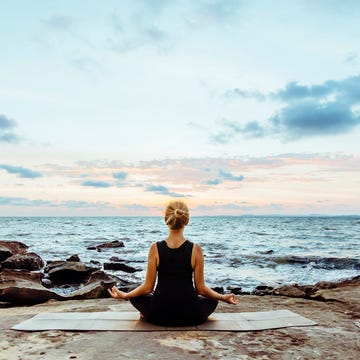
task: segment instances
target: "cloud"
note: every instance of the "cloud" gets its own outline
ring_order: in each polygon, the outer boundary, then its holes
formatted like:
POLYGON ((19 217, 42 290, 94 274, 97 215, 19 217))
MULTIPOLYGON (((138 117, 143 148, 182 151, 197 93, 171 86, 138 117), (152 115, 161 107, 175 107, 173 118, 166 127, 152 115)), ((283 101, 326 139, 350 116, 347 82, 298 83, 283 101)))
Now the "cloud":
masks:
POLYGON ((53 16, 43 21, 44 24, 48 27, 56 30, 65 31, 72 31, 76 23, 75 19, 69 16, 61 15, 53 15, 53 16))
POLYGON ((33 200, 25 198, 19 197, 0 197, 0 205, 3 206, 23 206, 28 207, 28 206, 32 207, 32 206, 36 207, 41 206, 55 206, 51 201, 43 200, 33 200))
POLYGON ((211 140, 216 143, 226 143, 232 141, 238 134, 250 138, 257 138, 267 136, 279 136, 286 140, 291 140, 314 136, 342 134, 349 132, 360 124, 360 113, 354 109, 360 105, 360 74, 341 80, 329 80, 319 84, 311 85, 303 85, 296 82, 290 82, 282 89, 266 94, 262 94, 257 91, 248 91, 235 88, 225 92, 225 97, 254 98, 261 101, 265 99, 270 100, 280 101, 285 104, 263 123, 255 120, 243 124, 225 119, 221 120, 221 130, 210 136, 211 140))
POLYGON ((86 180, 81 183, 82 186, 92 187, 99 188, 107 188, 112 186, 112 184, 108 183, 108 182, 92 180, 86 180))
POLYGON ((112 28, 112 32, 108 37, 108 43, 111 50, 122 53, 137 50, 143 48, 148 48, 157 50, 160 52, 167 52, 172 50, 177 40, 187 36, 193 36, 193 31, 198 31, 205 27, 213 27, 228 26, 232 20, 237 20, 239 11, 242 4, 239 0, 201 0, 196 2, 187 0, 176 0, 172 1, 166 0, 145 1, 143 0, 139 7, 139 2, 130 2, 129 6, 114 11, 111 17, 110 24, 112 28))
POLYGON ((218 185, 222 183, 222 180, 220 179, 209 179, 211 180, 206 180, 202 182, 202 184, 207 185, 218 185))
POLYGON ((107 207, 111 207, 111 205, 107 203, 103 202, 97 202, 75 201, 71 200, 59 202, 54 202, 47 200, 35 199, 31 199, 20 197, 0 197, 0 206, 8 206, 31 207, 55 207, 78 208, 90 208, 107 207))
POLYGON ((219 172, 222 177, 224 180, 233 181, 242 181, 244 180, 244 176, 242 175, 237 175, 237 176, 232 174, 231 172, 220 169, 219 172))
POLYGON ((239 0, 201 0, 203 1, 193 2, 187 14, 187 22, 192 28, 197 27, 202 27, 214 25, 227 25, 234 19, 236 19, 242 4, 239 0))
POLYGON ((15 143, 19 142, 19 136, 14 133, 14 129, 15 129, 17 125, 15 121, 11 119, 10 119, 4 115, 0 114, 0 142, 15 143))
POLYGON ((358 65, 360 60, 359 55, 355 52, 351 52, 347 54, 345 58, 345 63, 348 63, 354 65, 358 65))
POLYGON ((174 192, 170 192, 167 187, 166 187, 162 185, 150 185, 146 186, 145 190, 149 192, 153 192, 158 195, 168 195, 174 197, 185 197, 185 195, 179 194, 174 192))
POLYGON ((55 205, 58 206, 69 208, 96 208, 103 207, 101 208, 108 207, 112 207, 111 205, 105 202, 95 202, 79 201, 70 200, 66 201, 63 201, 55 205))
POLYGON ((258 91, 248 91, 237 88, 235 88, 233 89, 227 90, 224 95, 224 97, 230 99, 239 97, 247 99, 249 99, 253 98, 259 101, 265 101, 267 96, 258 91))
POLYGON ((151 210, 153 208, 151 207, 140 204, 124 204, 126 205, 122 205, 122 207, 130 211, 139 212, 146 212, 151 210))
POLYGON ((6 171, 11 174, 15 174, 18 176, 16 177, 25 178, 38 178, 43 176, 40 172, 34 171, 33 170, 21 167, 8 165, 2 164, 0 164, 0 169, 2 169, 6 171))
POLYGON ((214 214, 234 214, 238 215, 245 212, 246 213, 259 209, 259 206, 251 205, 241 205, 234 203, 226 203, 222 204, 204 205, 199 205, 193 208, 192 211, 196 213, 207 214, 209 215, 214 214))
POLYGON ((234 181, 239 182, 244 180, 244 176, 242 175, 234 175, 229 171, 225 171, 227 170, 220 169, 219 172, 220 177, 208 180, 202 181, 202 184, 206 185, 215 186, 220 184, 224 182, 222 181, 234 181))
POLYGON ((351 130, 360 123, 360 117, 351 111, 350 107, 344 104, 333 102, 329 102, 324 104, 314 101, 306 101, 298 103, 291 104, 277 112, 274 116, 269 119, 272 126, 270 132, 284 134, 287 139, 295 139, 317 135, 326 135, 346 133, 351 130))
POLYGON ((108 43, 111 49, 121 53, 130 51, 145 47, 150 47, 162 51, 167 51, 172 47, 172 43, 170 35, 158 23, 155 19, 156 15, 150 11, 144 13, 140 13, 135 11, 132 16, 120 16, 118 12, 114 12, 111 19, 112 23, 113 33, 108 39, 108 43))
POLYGON ((127 172, 121 171, 119 172, 114 172, 113 174, 113 178, 114 178, 118 180, 125 180, 127 178, 128 174, 127 172))
POLYGON ((255 121, 251 121, 243 125, 234 121, 230 121, 227 119, 222 119, 219 123, 222 128, 223 129, 215 134, 210 135, 210 140, 215 143, 224 144, 228 143, 231 141, 239 134, 247 138, 260 138, 265 136, 268 130, 262 126, 259 122, 255 121))

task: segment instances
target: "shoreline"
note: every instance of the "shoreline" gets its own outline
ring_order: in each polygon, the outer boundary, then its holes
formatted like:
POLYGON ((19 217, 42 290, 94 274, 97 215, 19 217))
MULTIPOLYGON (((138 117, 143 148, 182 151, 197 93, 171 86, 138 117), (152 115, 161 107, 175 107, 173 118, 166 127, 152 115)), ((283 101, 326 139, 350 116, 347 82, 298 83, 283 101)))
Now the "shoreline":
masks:
MULTIPOLYGON (((288 328, 250 332, 222 332, 188 331, 137 332, 91 331, 87 332, 63 331, 21 332, 9 329, 14 325, 41 312, 55 312, 74 311, 78 312, 101 311, 134 311, 129 302, 109 298, 103 299, 57 301, 53 299, 45 303, 31 306, 20 306, 9 308, 0 308, 2 322, 0 326, 0 360, 15 360, 22 358, 27 360, 50 359, 68 359, 87 360, 105 358, 112 360, 124 358, 137 359, 171 359, 175 357, 180 360, 189 358, 200 359, 286 359, 357 359, 360 355, 360 340, 358 335, 360 327, 360 279, 337 287, 319 289, 318 294, 323 298, 309 299, 279 295, 269 295, 265 296, 247 295, 239 296, 239 303, 235 307, 221 302, 215 312, 245 312, 287 309, 318 322, 317 326, 288 328)), ((328 287, 334 286, 328 283, 328 287)))

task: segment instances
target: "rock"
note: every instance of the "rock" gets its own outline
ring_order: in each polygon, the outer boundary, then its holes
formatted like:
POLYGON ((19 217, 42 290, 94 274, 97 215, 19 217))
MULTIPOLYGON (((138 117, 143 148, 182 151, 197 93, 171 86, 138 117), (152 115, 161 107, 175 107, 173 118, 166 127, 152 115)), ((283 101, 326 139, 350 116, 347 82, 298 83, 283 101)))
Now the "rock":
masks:
POLYGON ((320 289, 332 289, 334 288, 347 286, 351 285, 355 286, 360 285, 360 275, 349 279, 341 280, 336 282, 324 281, 319 282, 314 285, 315 288, 320 289))
POLYGON ((304 290, 300 289, 296 284, 294 285, 286 285, 273 290, 273 294, 275 295, 279 295, 297 298, 306 298, 307 296, 304 290))
POLYGON ((32 271, 40 270, 44 265, 44 263, 40 256, 35 253, 31 252, 29 253, 19 254, 13 255, 9 257, 4 261, 1 264, 2 268, 13 269, 23 269, 27 270, 32 271))
POLYGON ((42 285, 47 288, 52 288, 54 285, 51 280, 47 278, 43 278, 41 281, 42 285))
POLYGON ((121 262, 124 261, 119 258, 120 257, 114 256, 112 256, 109 260, 113 262, 121 262))
POLYGON ((224 288, 219 286, 215 287, 212 287, 212 291, 213 290, 221 294, 225 293, 224 292, 224 288))
POLYGON ((258 285, 251 293, 251 295, 259 295, 257 296, 271 295, 273 292, 273 287, 265 285, 258 285))
POLYGON ((63 298, 59 295, 45 288, 41 283, 42 274, 30 272, 26 270, 19 270, 5 269, 0 274, 0 302, 6 302, 17 305, 31 305, 44 302, 50 299, 62 300, 63 298))
POLYGON ((273 254, 274 252, 274 250, 268 250, 264 251, 260 251, 259 253, 262 254, 266 254, 264 255, 269 254, 273 254))
POLYGON ((104 270, 118 270, 123 271, 129 273, 133 273, 139 271, 141 271, 140 270, 125 264, 122 262, 108 262, 110 263, 105 263, 103 264, 104 270))
POLYGON ((87 281, 91 273, 98 269, 90 267, 83 262, 67 261, 53 261, 46 266, 45 270, 48 274, 49 279, 55 284, 74 283, 82 283, 87 281))
POLYGON ((108 290, 118 282, 118 278, 111 276, 107 274, 102 271, 98 270, 98 271, 93 272, 84 287, 74 292, 67 296, 67 300, 92 299, 109 297, 108 290))
POLYGON ((27 251, 28 247, 27 245, 21 242, 16 241, 12 241, 0 240, 0 262, 4 261, 4 260, 13 255, 26 253, 25 252, 27 251))
POLYGON ((80 258, 79 258, 78 254, 74 254, 72 255, 68 258, 65 260, 67 261, 80 262, 80 258))
POLYGON ((115 241, 104 243, 97 245, 92 245, 86 248, 89 250, 93 250, 102 251, 102 249, 116 248, 120 247, 124 247, 124 243, 122 241, 116 240, 115 241))
POLYGON ((90 263, 100 268, 102 267, 102 265, 100 261, 95 260, 91 260, 90 263))
POLYGON ((114 282, 116 283, 120 279, 115 276, 110 275, 100 270, 97 270, 90 275, 89 279, 85 285, 90 285, 88 284, 94 283, 98 281, 109 282, 114 282))
POLYGON ((238 286, 233 286, 231 285, 227 287, 227 290, 236 295, 244 294, 243 293, 242 288, 238 286))
POLYGON ((129 292, 135 289, 136 288, 142 284, 140 283, 131 283, 127 281, 121 280, 121 282, 119 282, 115 285, 119 288, 119 290, 126 292, 129 292))

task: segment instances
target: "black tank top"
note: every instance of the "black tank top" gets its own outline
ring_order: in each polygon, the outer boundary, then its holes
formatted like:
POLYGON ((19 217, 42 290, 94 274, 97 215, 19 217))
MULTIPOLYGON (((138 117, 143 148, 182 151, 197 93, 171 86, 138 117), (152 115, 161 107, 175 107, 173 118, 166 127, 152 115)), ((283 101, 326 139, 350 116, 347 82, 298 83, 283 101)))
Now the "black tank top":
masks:
POLYGON ((150 321, 157 324, 178 326, 185 325, 195 325, 201 322, 201 317, 198 297, 193 284, 193 270, 191 264, 191 257, 193 246, 192 242, 187 240, 178 248, 173 249, 168 247, 166 241, 157 242, 157 247, 159 256, 158 275, 157 285, 154 293, 150 317, 150 321))

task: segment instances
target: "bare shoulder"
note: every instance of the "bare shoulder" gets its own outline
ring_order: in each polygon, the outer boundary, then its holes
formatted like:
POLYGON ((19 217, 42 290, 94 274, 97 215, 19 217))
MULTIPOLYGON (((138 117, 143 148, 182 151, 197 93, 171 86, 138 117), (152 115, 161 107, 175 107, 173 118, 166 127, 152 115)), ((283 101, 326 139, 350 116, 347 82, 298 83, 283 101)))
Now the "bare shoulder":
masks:
POLYGON ((150 246, 149 251, 149 255, 155 256, 153 255, 157 256, 158 252, 157 245, 156 243, 152 243, 150 246))
POLYGON ((157 247, 156 243, 152 243, 150 246, 148 256, 148 261, 156 264, 157 266, 159 262, 159 256, 157 247))
POLYGON ((194 254, 198 256, 202 256, 202 253, 203 255, 202 249, 200 245, 196 243, 194 243, 193 246, 193 250, 194 254))

